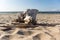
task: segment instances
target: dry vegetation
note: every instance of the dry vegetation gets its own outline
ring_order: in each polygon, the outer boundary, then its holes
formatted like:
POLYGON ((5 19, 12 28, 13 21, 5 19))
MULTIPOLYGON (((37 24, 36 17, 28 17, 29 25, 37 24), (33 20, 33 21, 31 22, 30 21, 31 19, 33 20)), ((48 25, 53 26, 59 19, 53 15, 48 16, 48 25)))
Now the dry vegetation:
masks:
MULTIPOLYGON (((48 27, 48 26, 39 26, 34 28, 13 28, 11 30, 6 30, 6 31, 1 30, 1 29, 5 29, 6 28, 0 27, 0 40, 60 40, 60 25, 57 25, 53 27, 53 26, 50 26, 48 27)), ((37 21, 38 23, 49 23, 50 25, 51 23, 59 23, 60 24, 60 14, 37 14, 37 21)), ((0 14, 0 23, 4 22, 3 23, 11 23, 12 22, 12 20, 17 19, 17 14, 0 14)), ((3 24, 0 24, 0 25, 3 25, 3 24)), ((10 24, 10 25, 12 25, 10 24)), ((4 24, 5 25, 5 24, 4 24)))

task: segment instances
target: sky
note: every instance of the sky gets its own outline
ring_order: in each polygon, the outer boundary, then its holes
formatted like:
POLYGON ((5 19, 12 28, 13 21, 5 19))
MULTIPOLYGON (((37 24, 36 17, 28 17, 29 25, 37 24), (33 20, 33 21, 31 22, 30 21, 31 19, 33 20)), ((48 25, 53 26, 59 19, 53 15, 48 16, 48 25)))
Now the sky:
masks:
POLYGON ((60 11, 60 0, 0 0, 0 11, 24 11, 28 9, 38 9, 40 11, 60 11))

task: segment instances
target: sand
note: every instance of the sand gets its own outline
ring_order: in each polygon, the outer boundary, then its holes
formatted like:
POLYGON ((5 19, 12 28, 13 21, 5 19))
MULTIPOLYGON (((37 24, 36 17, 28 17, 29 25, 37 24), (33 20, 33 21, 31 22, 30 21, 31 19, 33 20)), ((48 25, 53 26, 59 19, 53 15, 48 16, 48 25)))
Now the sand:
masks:
MULTIPOLYGON (((13 28, 10 30, 3 31, 2 29, 5 29, 5 27, 0 27, 0 36, 0 40, 60 40, 60 25, 55 25, 57 26, 40 26, 33 28, 13 28)), ((51 24, 58 23, 60 24, 60 14, 37 14, 37 19, 36 19, 38 23, 47 23, 51 24)), ((17 19, 17 16, 19 15, 15 14, 0 14, 0 23, 6 23, 4 24, 0 24, 0 26, 2 25, 6 25, 7 23, 11 25, 10 23, 13 22, 14 19, 17 19)))

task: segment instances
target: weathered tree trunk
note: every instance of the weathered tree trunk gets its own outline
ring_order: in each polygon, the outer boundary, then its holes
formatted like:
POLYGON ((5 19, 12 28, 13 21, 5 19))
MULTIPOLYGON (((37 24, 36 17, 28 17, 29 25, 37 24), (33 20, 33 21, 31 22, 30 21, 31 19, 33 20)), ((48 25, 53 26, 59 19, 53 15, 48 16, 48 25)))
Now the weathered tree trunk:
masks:
MULTIPOLYGON (((32 17, 32 21, 31 19, 29 23, 36 24, 36 16, 38 12, 38 10, 36 9, 28 9, 24 14, 23 12, 18 15, 18 17, 17 21, 21 23, 21 22, 24 23, 24 19, 26 18, 26 16, 30 17, 28 16, 32 17)), ((29 17, 28 21, 30 19, 29 17)), ((25 21, 27 21, 26 19, 25 21)))
POLYGON ((26 11, 26 15, 27 14, 32 17, 32 24, 36 24, 36 18, 38 11, 37 9, 29 9, 26 11))
POLYGON ((24 23, 25 13, 21 12, 20 14, 19 12, 18 19, 15 21, 22 23, 24 23))

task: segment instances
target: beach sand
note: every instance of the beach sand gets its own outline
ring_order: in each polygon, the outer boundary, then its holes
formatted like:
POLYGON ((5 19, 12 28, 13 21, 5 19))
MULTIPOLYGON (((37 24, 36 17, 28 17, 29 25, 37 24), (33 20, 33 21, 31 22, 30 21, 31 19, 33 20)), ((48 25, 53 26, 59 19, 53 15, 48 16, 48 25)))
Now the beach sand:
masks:
MULTIPOLYGON (((0 40, 60 40, 60 25, 55 25, 57 26, 40 26, 33 28, 14 28, 10 30, 5 31, 1 30, 1 29, 5 29, 5 27, 0 27, 0 36, 0 40)), ((36 16, 37 19, 36 19, 38 23, 43 23, 53 24, 57 23, 55 24, 60 24, 60 14, 37 14, 37 18, 36 16)), ((0 23, 6 23, 4 24, 0 24, 0 26, 2 25, 6 25, 5 24, 13 22, 13 20, 19 18, 17 16, 19 15, 16 14, 0 14, 0 23)), ((11 24, 10 23, 10 25, 11 25, 11 24)))

